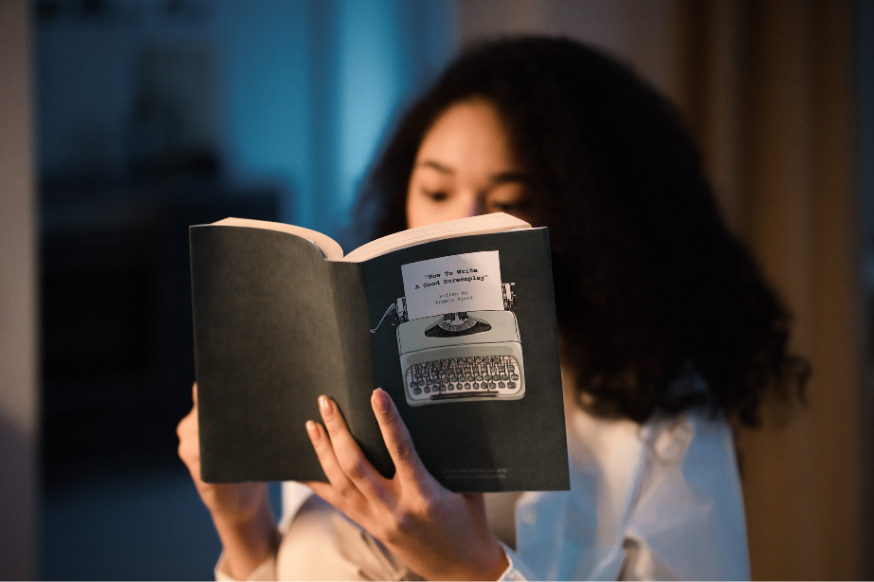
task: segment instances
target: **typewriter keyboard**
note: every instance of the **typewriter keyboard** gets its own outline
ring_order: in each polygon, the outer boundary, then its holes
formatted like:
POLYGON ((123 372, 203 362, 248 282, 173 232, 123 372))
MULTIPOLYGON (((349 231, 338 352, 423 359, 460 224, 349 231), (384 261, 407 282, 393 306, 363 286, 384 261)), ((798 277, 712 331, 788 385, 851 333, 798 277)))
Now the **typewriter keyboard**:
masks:
POLYGON ((516 358, 508 355, 494 355, 490 356, 471 356, 429 361, 411 365, 406 371, 405 382, 412 400, 474 397, 479 398, 493 396, 511 395, 519 391, 521 384, 520 369, 516 358))

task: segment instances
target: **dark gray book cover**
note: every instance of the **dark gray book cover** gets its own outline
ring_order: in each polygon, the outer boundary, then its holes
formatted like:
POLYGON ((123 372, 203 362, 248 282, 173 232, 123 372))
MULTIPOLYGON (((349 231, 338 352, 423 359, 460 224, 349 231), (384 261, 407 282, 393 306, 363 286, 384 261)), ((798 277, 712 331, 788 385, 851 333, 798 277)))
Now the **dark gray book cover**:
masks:
POLYGON ((335 400, 367 457, 386 476, 394 471, 369 405, 372 390, 380 386, 393 397, 426 466, 439 481, 454 491, 567 490, 568 465, 548 234, 544 228, 450 238, 394 251, 361 263, 327 261, 311 242, 287 233, 245 227, 206 225, 190 228, 192 278, 202 473, 204 480, 217 482, 325 479, 304 428, 306 419, 320 420, 316 396, 326 394, 335 400))

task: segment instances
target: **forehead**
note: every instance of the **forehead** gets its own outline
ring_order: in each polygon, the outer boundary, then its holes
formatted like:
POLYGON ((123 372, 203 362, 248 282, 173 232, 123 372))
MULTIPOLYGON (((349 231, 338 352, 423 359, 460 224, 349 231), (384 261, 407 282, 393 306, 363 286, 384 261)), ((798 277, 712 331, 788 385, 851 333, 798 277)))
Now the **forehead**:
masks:
POLYGON ((457 168, 493 168, 500 165, 502 170, 515 165, 514 157, 506 128, 496 108, 490 102, 480 99, 475 99, 456 103, 440 115, 425 135, 420 145, 416 160, 417 164, 431 161, 457 168))

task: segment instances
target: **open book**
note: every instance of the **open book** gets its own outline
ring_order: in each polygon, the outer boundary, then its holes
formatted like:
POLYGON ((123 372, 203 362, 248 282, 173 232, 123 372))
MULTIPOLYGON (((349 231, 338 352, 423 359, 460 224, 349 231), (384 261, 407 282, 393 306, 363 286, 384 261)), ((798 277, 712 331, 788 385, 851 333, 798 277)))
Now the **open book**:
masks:
POLYGON ((392 397, 428 470, 443 484, 454 491, 495 491, 568 489, 568 467, 548 232, 508 215, 495 213, 406 230, 368 243, 344 256, 339 244, 323 234, 291 225, 234 218, 190 228, 190 240, 202 478, 214 482, 325 479, 305 430, 306 419, 320 420, 316 397, 323 393, 334 399, 365 454, 379 471, 389 476, 394 470, 369 403, 372 390, 380 386, 392 397))

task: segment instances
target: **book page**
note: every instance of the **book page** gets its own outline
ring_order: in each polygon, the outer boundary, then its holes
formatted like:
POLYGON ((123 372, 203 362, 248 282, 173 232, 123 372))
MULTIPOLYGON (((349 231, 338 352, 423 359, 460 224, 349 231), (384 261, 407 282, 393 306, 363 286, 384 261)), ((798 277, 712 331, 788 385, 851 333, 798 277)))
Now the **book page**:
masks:
POLYGON ((288 233, 308 240, 318 248, 327 260, 342 260, 343 251, 339 244, 331 238, 323 233, 302 227, 277 222, 229 217, 211 224, 222 226, 230 226, 262 229, 288 233))
POLYGON ((349 253, 344 260, 351 262, 361 262, 386 253, 428 242, 466 235, 495 233, 532 227, 529 223, 506 213, 497 212, 433 224, 406 230, 388 235, 361 246, 349 253))
POLYGON ((298 226, 275 222, 231 217, 211 223, 220 226, 228 226, 263 229, 287 233, 306 239, 319 248, 324 258, 331 261, 362 262, 385 253, 432 241, 472 234, 483 234, 530 228, 530 224, 509 214, 498 212, 443 222, 405 230, 382 237, 361 246, 344 256, 342 247, 329 236, 317 231, 298 226))

